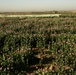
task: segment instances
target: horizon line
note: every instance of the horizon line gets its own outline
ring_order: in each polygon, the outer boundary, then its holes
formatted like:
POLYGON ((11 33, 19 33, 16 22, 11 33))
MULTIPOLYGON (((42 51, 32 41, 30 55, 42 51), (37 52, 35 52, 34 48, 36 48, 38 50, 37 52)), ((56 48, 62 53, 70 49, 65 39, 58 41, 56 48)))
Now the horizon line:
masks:
POLYGON ((43 11, 0 11, 1 12, 30 12, 28 13, 33 12, 56 12, 54 11, 61 12, 66 12, 70 11, 68 12, 76 11, 76 10, 52 10, 46 11, 47 10, 43 11))

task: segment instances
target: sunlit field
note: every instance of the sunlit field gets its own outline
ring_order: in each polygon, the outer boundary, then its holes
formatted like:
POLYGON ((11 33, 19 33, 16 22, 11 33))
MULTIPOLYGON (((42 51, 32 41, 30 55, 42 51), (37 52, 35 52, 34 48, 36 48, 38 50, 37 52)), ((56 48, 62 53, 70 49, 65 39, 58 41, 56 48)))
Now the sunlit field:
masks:
POLYGON ((25 15, 18 15, 20 14, 14 15, 16 14, 11 15, 1 14, 0 17, 0 75, 76 75, 76 14, 71 12, 72 13, 47 14, 42 14, 36 15, 38 14, 31 15, 33 14, 25 15))
POLYGON ((0 15, 0 17, 17 17, 21 18, 30 17, 59 17, 61 15, 59 14, 43 14, 37 15, 39 14, 27 15, 6 15, 2 14, 4 15, 0 15))

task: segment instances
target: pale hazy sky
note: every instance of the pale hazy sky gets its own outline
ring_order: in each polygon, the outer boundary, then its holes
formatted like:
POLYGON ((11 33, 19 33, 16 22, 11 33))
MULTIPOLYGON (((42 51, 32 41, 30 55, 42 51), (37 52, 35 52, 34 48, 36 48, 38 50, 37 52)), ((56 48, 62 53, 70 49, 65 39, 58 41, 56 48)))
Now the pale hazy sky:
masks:
POLYGON ((76 10, 76 0, 0 0, 0 13, 2 11, 6 12, 5 11, 9 12, 7 11, 23 11, 21 12, 25 11, 27 12, 28 11, 46 11, 59 10, 76 10))

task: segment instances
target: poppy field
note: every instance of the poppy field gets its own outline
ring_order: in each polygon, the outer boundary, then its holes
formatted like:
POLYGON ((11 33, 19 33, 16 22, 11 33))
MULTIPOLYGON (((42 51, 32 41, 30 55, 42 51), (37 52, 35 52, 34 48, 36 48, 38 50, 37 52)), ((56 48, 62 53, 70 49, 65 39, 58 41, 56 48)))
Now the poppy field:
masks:
POLYGON ((4 17, 0 17, 0 75, 76 75, 76 14, 72 13, 68 14, 63 14, 58 17, 54 16, 55 17, 27 17, 23 18, 15 17, 7 17, 9 18, 4 17))

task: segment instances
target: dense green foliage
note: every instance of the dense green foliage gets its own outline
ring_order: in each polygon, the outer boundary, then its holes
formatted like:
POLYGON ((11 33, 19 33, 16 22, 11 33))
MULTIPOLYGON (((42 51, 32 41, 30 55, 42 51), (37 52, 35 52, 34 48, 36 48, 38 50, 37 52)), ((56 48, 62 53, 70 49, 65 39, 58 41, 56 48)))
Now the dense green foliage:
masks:
POLYGON ((76 17, 72 16, 65 16, 63 15, 59 17, 45 18, 0 18, 0 75, 19 75, 24 75, 28 73, 30 73, 30 70, 34 70, 31 73, 34 75, 75 75, 76 73, 76 38, 76 17), (33 66, 35 67, 32 67, 33 66))

